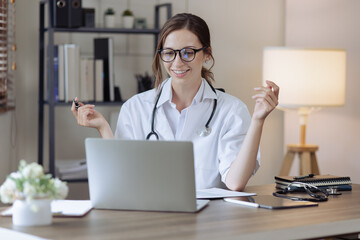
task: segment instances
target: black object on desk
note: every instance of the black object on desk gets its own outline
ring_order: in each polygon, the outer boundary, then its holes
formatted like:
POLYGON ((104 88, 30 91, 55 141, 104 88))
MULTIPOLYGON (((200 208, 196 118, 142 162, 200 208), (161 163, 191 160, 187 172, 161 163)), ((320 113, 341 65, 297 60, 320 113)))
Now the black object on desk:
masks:
POLYGON ((276 188, 281 189, 286 189, 291 183, 291 191, 304 191, 303 186, 297 182, 305 183, 310 184, 319 188, 326 189, 332 187, 336 187, 340 191, 352 191, 351 180, 349 176, 341 177, 328 174, 326 175, 313 175, 296 177, 292 176, 275 176, 276 188))

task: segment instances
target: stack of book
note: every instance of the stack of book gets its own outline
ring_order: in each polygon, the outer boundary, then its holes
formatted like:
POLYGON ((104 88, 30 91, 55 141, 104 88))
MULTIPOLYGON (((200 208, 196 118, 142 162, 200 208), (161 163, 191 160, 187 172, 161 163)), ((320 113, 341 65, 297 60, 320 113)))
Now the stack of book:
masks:
POLYGON ((57 159, 56 162, 56 176, 63 180, 70 180, 77 179, 75 180, 83 179, 87 179, 88 177, 86 160, 84 159, 65 159, 67 160, 61 159, 57 159))
POLYGON ((120 93, 119 86, 117 92, 116 90, 113 64, 113 42, 112 38, 94 38, 94 56, 84 56, 80 54, 80 46, 76 44, 60 44, 54 46, 54 75, 52 78, 54 82, 54 89, 52 90, 47 85, 45 98, 49 98, 50 91, 54 91, 54 102, 71 102, 75 97, 79 97, 80 100, 84 102, 95 101, 101 102, 106 101, 121 101, 121 99, 116 99, 114 94, 120 93))
POLYGON ((327 174, 329 175, 316 175, 303 178, 300 178, 292 176, 275 176, 275 178, 276 188, 280 189, 284 189, 288 187, 290 183, 290 190, 294 191, 303 189, 302 185, 300 184, 303 183, 310 184, 319 188, 324 188, 335 187, 340 191, 348 191, 352 190, 351 181, 350 177, 342 177, 331 175, 327 174))

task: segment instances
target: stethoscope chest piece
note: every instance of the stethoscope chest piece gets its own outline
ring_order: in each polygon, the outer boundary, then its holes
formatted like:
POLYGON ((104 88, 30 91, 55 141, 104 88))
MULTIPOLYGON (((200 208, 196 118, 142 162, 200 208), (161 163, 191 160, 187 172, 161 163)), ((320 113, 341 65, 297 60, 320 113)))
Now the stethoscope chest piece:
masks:
POLYGON ((213 130, 209 127, 205 127, 204 129, 199 131, 198 133, 200 137, 206 137, 211 134, 211 130, 213 130))

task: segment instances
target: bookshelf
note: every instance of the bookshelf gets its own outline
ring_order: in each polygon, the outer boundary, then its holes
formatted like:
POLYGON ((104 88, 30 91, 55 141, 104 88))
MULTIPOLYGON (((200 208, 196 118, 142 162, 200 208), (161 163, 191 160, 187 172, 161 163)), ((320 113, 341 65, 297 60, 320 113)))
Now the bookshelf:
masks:
MULTIPOLYGON (((40 14, 39 25, 39 81, 38 126, 38 163, 44 166, 44 125, 47 120, 49 145, 48 144, 49 173, 56 177, 55 170, 55 107, 68 106, 72 104, 68 102, 56 102, 53 90, 55 86, 54 79, 54 41, 56 33, 66 32, 67 33, 79 33, 84 34, 89 33, 110 34, 145 34, 154 36, 154 51, 155 51, 159 33, 160 33, 160 8, 166 8, 167 20, 172 16, 172 7, 170 3, 154 5, 155 15, 154 29, 136 29, 114 28, 90 28, 86 27, 74 28, 56 28, 52 26, 50 18, 45 16, 51 16, 50 5, 49 0, 44 0, 40 2, 39 9, 40 14), (44 96, 45 87, 45 81, 47 81, 47 88, 51 90, 48 93, 46 100, 44 96), (48 113, 45 117, 45 106, 48 106, 48 113), (45 37, 47 37, 47 43, 45 43, 45 37), (48 77, 45 76, 45 68, 47 73, 46 73, 48 77)), ((122 102, 98 102, 92 101, 86 103, 95 104, 99 106, 118 106, 122 104, 122 102)), ((75 179, 73 180, 66 180, 71 182, 86 181, 84 180, 75 179)))

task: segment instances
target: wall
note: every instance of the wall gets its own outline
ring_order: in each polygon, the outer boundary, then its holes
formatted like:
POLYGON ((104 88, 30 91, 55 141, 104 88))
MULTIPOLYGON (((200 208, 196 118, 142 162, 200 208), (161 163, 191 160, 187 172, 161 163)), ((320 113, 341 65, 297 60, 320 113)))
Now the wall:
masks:
MULTIPOLYGON (((360 88, 360 68, 358 67, 360 60, 360 30, 358 24, 358 14, 360 7, 360 2, 356 0, 320 0, 314 1, 308 0, 298 1, 288 0, 286 3, 286 45, 298 47, 339 48, 345 49, 347 53, 346 90, 345 107, 322 109, 321 111, 311 114, 309 118, 307 134, 307 142, 313 144, 319 144, 319 150, 317 154, 321 174, 329 173, 343 176, 350 176, 354 183, 360 183, 360 164, 359 160, 360 156, 360 129, 359 125, 360 119, 360 110, 359 106, 360 98, 358 91, 360 88)), ((285 132, 284 139, 285 143, 298 143, 298 122, 296 114, 285 113, 285 132)), ((297 171, 293 167, 292 172, 297 171)))
MULTIPOLYGON (((217 86, 225 88, 227 92, 243 100, 247 105, 251 114, 253 110, 254 102, 251 97, 254 93, 253 88, 262 84, 262 51, 265 46, 279 46, 283 45, 284 33, 284 1, 280 0, 260 0, 256 1, 246 0, 229 0, 225 1, 207 0, 195 0, 189 2, 189 11, 202 17, 208 24, 211 32, 215 61, 214 72, 217 86)), ((249 184, 259 184, 272 183, 274 175, 277 175, 280 168, 283 156, 283 113, 275 109, 267 119, 264 129, 261 145, 261 167, 254 177, 250 180, 249 184)))
POLYGON ((3 181, 5 176, 8 175, 12 168, 12 163, 13 155, 15 151, 15 141, 14 143, 15 135, 15 128, 13 128, 14 124, 12 124, 13 119, 14 115, 14 111, 9 112, 1 113, 0 114, 0 166, 1 164, 0 171, 0 183, 1 185, 3 181))
MULTIPOLYGON (((174 13, 188 11, 200 15, 208 22, 212 32, 214 53, 216 60, 214 71, 218 86, 224 87, 228 92, 240 98, 248 105, 251 113, 254 105, 251 99, 253 87, 261 85, 262 50, 264 46, 273 45, 282 45, 284 37, 284 0, 260 0, 256 1, 246 0, 239 1, 235 0, 220 1, 212 0, 196 0, 178 1, 172 0, 174 13)), ((17 107, 16 111, 17 121, 17 135, 16 156, 0 160, 9 166, 9 161, 14 162, 15 167, 20 158, 29 161, 37 161, 37 149, 38 73, 38 32, 39 0, 17 0, 17 34, 18 50, 17 54, 18 68, 16 75, 17 83, 17 107)), ((150 71, 153 45, 152 40, 145 36, 116 36, 115 42, 117 67, 116 80, 124 90, 123 95, 125 99, 137 90, 132 73, 150 71)), ((249 184, 271 183, 280 166, 283 153, 283 114, 276 109, 267 120, 261 145, 262 155, 262 167, 249 184)), ((98 136, 94 130, 78 127, 70 112, 69 107, 56 108, 56 158, 78 158, 84 156, 84 148, 83 141, 85 137, 98 136)), ((133 8, 135 15, 148 17, 149 27, 153 20, 153 10, 146 11, 155 4, 170 1, 148 0, 124 0, 120 1, 110 0, 83 0, 85 6, 99 9, 96 18, 98 24, 102 23, 102 12, 108 6, 116 6, 117 15, 127 7, 133 8)), ((79 35, 60 34, 57 38, 57 43, 69 42, 83 42, 81 52, 85 55, 91 52, 91 40, 94 35, 78 36, 79 35)), ((117 107, 112 108, 98 108, 106 117, 110 116, 111 111, 118 111, 117 107)), ((10 150, 1 148, 9 155, 10 150)), ((6 175, 0 175, 0 180, 4 179, 6 175)), ((7 132, 5 136, 0 137, 8 139, 7 132)), ((6 127, 11 124, 6 121, 6 127)), ((47 157, 47 151, 43 152, 47 157)))

